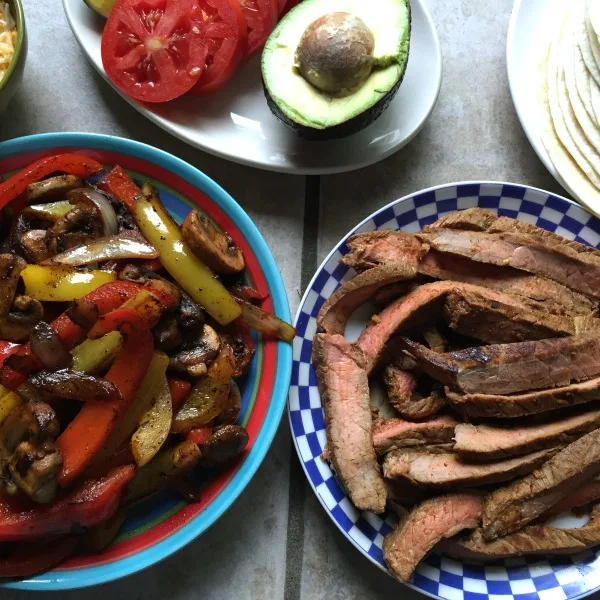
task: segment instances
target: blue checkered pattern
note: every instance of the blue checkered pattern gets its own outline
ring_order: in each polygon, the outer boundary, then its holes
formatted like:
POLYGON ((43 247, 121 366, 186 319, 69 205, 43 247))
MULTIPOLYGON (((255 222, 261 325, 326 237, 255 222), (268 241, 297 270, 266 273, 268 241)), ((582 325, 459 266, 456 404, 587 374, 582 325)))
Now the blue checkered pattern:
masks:
MULTIPOLYGON (((477 206, 493 209, 500 214, 532 223, 571 239, 600 248, 600 221, 569 201, 542 191, 523 186, 494 183, 474 183, 435 188, 397 201, 379 210, 353 230, 324 261, 305 293, 296 319, 297 335, 293 344, 293 365, 288 409, 295 445, 309 481, 321 503, 335 523, 358 549, 382 569, 386 569, 381 550, 383 538, 397 522, 393 514, 381 516, 356 510, 345 494, 327 463, 320 458, 326 442, 324 418, 314 370, 311 363, 312 340, 316 330, 316 317, 323 303, 341 283, 354 275, 353 271, 338 261, 348 251, 346 240, 355 233, 380 229, 401 229, 408 232, 416 232, 446 213, 477 206)), ((412 587, 446 600, 561 600, 579 597, 600 588, 600 552, 587 552, 569 557, 522 557, 481 565, 459 561, 434 553, 421 563, 413 578, 412 587)))

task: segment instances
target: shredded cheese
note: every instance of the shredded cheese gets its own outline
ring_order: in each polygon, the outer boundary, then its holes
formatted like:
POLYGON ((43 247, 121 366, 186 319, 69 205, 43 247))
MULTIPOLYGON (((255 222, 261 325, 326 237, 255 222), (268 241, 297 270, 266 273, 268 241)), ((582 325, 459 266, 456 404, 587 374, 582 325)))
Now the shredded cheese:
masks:
POLYGON ((14 54, 17 37, 16 25, 11 13, 9 5, 5 2, 0 2, 0 81, 1 81, 12 60, 14 54))

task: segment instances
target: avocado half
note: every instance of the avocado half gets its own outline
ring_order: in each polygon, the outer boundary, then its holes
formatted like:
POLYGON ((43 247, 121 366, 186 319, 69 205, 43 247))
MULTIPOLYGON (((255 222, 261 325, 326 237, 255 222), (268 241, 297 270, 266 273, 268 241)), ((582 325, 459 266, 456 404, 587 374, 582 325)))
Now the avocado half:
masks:
POLYGON ((403 80, 409 55, 411 22, 410 0, 304 0, 284 17, 268 39, 263 52, 261 65, 263 84, 268 106, 276 117, 303 138, 313 140, 325 140, 348 136, 368 126, 382 114, 396 94, 403 80), (300 73, 296 64, 296 50, 301 39, 308 26, 325 15, 338 12, 345 12, 359 17, 373 33, 374 40, 373 59, 374 66, 366 81, 357 89, 343 95, 332 95, 322 91, 307 82, 300 73))

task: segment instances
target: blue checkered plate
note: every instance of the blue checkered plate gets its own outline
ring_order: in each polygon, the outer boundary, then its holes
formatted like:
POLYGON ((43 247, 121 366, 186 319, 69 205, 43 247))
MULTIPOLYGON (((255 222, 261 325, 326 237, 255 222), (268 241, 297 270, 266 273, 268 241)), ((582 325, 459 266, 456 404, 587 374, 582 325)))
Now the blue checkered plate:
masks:
MULTIPOLYGON (((309 482, 323 507, 337 526, 354 546, 372 562, 387 572, 382 553, 382 540, 397 522, 392 512, 382 516, 355 510, 327 463, 320 458, 326 440, 323 410, 311 361, 312 339, 316 331, 316 317, 321 306, 340 284, 355 275, 353 270, 338 262, 348 250, 346 242, 354 233, 382 229, 399 229, 414 233, 443 215, 461 209, 478 206, 495 210, 500 214, 532 223, 571 239, 600 248, 600 220, 569 200, 532 187, 494 182, 469 182, 434 187, 400 199, 382 208, 367 218, 341 240, 320 266, 305 293, 296 317, 297 336, 293 345, 293 365, 288 409, 294 443, 309 482)), ((570 556, 540 557, 519 557, 483 564, 455 560, 434 552, 419 565, 410 586, 432 597, 450 600, 562 600, 583 597, 600 588, 600 548, 570 556)), ((367 308, 357 310, 346 327, 346 337, 354 341, 374 310, 367 308)), ((576 526, 565 522, 563 526, 576 526)))

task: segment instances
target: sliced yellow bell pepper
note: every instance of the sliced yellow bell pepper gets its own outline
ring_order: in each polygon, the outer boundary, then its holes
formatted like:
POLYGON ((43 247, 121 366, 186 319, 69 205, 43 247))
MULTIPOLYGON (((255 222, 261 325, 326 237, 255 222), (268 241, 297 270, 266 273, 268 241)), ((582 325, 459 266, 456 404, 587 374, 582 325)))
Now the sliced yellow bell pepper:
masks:
POLYGON ((103 285, 116 280, 117 274, 111 271, 80 271, 75 269, 55 266, 29 265, 20 273, 25 285, 25 293, 32 298, 42 301, 66 302, 81 298, 103 285))
POLYGON ((0 397, 0 424, 4 421, 12 411, 14 409, 20 405, 24 400, 16 393, 11 391, 6 394, 0 397))
POLYGON ((160 253, 160 260, 166 269, 194 301, 203 306, 208 313, 222 325, 227 325, 241 315, 241 308, 234 298, 215 277, 214 273, 196 257, 183 238, 178 226, 171 219, 151 186, 147 183, 142 190, 142 196, 135 199, 134 216, 137 224, 144 236, 160 253))
POLYGON ((72 370, 79 371, 89 374, 95 374, 101 371, 109 365, 121 348, 123 340, 121 333, 117 331, 113 331, 98 339, 88 339, 71 351, 73 358, 72 370))
POLYGON ((41 218, 50 221, 56 221, 70 212, 75 206, 66 200, 61 201, 42 204, 32 205, 23 210, 23 215, 41 218))

